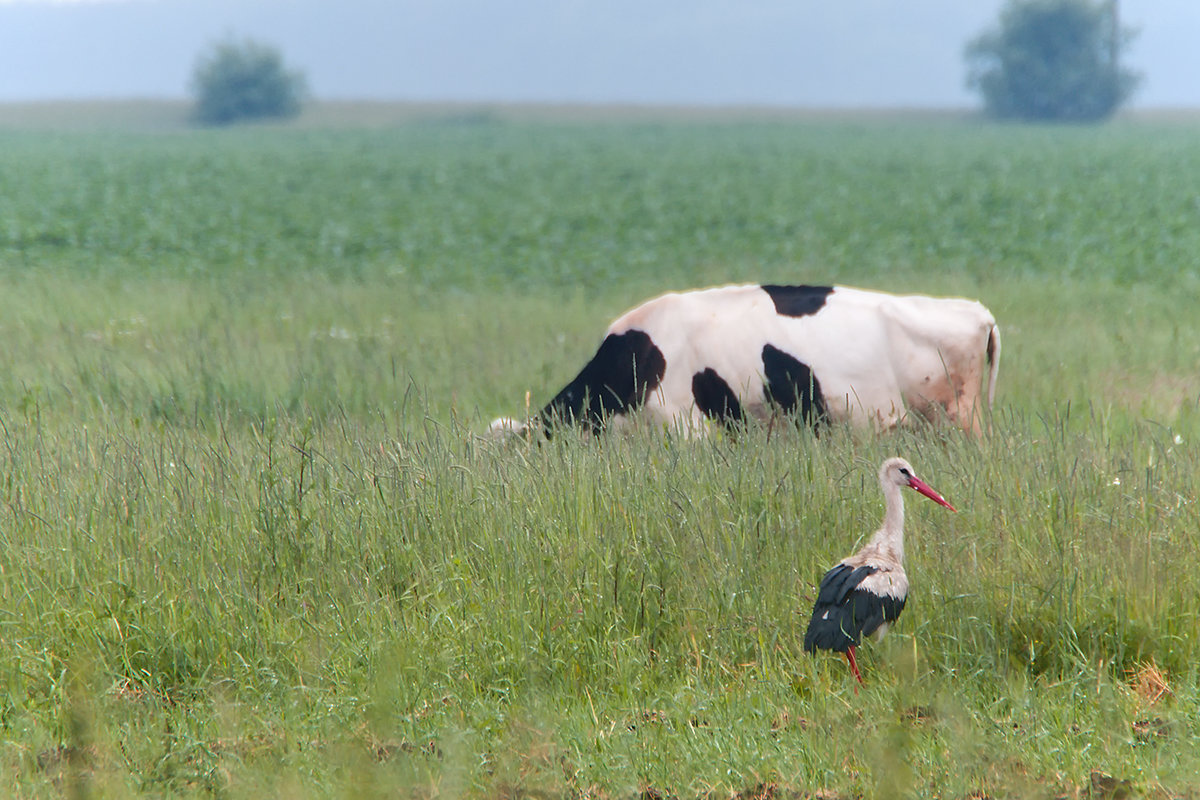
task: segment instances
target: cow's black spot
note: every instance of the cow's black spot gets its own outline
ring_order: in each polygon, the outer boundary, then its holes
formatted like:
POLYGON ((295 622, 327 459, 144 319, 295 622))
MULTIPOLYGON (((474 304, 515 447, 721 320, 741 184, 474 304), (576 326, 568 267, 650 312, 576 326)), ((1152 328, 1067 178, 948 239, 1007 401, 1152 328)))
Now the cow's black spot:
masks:
POLYGON ((770 296, 778 314, 786 316, 797 317, 815 314, 823 307, 829 295, 834 291, 833 287, 801 285, 795 286, 763 285, 762 289, 770 296))
POLYGON ((581 371, 540 413, 541 420, 549 426, 561 421, 585 424, 594 431, 601 429, 609 415, 627 413, 643 405, 649 393, 658 387, 665 373, 666 363, 663 354, 646 333, 638 330, 630 330, 620 334, 610 334, 604 339, 597 352, 581 371))
POLYGON ((769 401, 788 413, 799 414, 805 423, 814 425, 826 419, 826 406, 819 382, 809 367, 792 356, 768 343, 762 350, 763 371, 766 380, 765 393, 769 401))
POLYGON ((744 422, 743 410, 735 394, 724 379, 711 367, 692 375, 692 392, 697 408, 707 417, 719 420, 727 424, 744 422))

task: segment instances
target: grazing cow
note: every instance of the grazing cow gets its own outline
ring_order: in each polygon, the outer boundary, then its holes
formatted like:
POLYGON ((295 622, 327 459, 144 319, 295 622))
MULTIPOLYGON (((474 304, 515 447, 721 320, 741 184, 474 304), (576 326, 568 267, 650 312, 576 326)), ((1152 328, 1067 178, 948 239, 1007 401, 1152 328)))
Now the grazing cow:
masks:
MULTIPOLYGON (((594 431, 637 415, 687 433, 703 433, 706 418, 730 425, 780 412, 796 415, 810 423, 846 421, 860 427, 891 428, 915 415, 934 422, 944 419, 970 433, 981 428, 981 387, 987 362, 987 408, 991 408, 999 366, 1000 332, 991 313, 980 303, 965 299, 891 294, 838 286, 735 285, 661 295, 628 311, 611 324, 596 354, 575 378, 531 420, 544 428, 563 422, 580 424, 594 431)), ((523 433, 529 424, 500 417, 489 428, 494 434, 523 433)))

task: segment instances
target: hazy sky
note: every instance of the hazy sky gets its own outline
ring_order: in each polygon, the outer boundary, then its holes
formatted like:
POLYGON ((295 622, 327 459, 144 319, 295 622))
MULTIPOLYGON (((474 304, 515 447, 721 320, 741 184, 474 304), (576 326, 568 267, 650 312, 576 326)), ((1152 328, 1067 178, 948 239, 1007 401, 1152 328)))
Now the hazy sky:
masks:
MULTIPOLYGON (((995 22, 1004 0, 177 0, 0 0, 0 100, 87 98, 185 98, 195 57, 209 44, 227 34, 251 37, 279 47, 289 65, 304 72, 317 98, 678 104, 756 104, 798 106, 961 107, 978 105, 978 98, 964 88, 964 43, 995 22)), ((1122 0, 1122 22, 1140 31, 1126 62, 1145 76, 1135 107, 1200 106, 1200 0, 1122 0)))

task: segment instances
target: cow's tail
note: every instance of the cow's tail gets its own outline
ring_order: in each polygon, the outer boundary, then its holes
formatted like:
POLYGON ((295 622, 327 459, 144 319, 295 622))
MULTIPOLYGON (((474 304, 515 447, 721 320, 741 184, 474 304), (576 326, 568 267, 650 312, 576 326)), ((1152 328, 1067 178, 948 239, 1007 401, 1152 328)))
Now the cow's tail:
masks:
POLYGON ((987 401, 989 412, 993 404, 999 369, 1001 350, 1001 341, 999 328, 997 324, 993 323, 990 330, 987 345, 986 355, 989 366, 987 393, 987 401))

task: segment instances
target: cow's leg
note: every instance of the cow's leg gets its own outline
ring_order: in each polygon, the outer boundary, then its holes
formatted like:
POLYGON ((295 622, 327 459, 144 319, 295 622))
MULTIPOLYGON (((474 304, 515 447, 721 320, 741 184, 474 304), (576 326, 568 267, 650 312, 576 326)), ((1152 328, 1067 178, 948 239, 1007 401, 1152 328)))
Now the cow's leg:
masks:
POLYGON ((982 420, 983 414, 981 390, 976 381, 957 388, 955 406, 951 414, 952 418, 965 433, 976 435, 982 433, 982 420))
POLYGON ((804 422, 815 427, 828 419, 826 403, 819 382, 809 366, 768 343, 762 350, 763 373, 766 380, 765 394, 770 401, 787 414, 799 414, 804 422))
POLYGON ((920 398, 920 415, 934 423, 946 421, 969 434, 979 434, 982 428, 982 396, 977 373, 973 376, 969 369, 954 375, 946 375, 927 390, 920 398))
POLYGON ((745 413, 741 403, 728 383, 713 368, 709 367, 692 375, 691 390, 695 408, 699 413, 693 421, 702 430, 704 416, 721 422, 725 427, 730 428, 740 425, 745 422, 745 413))

